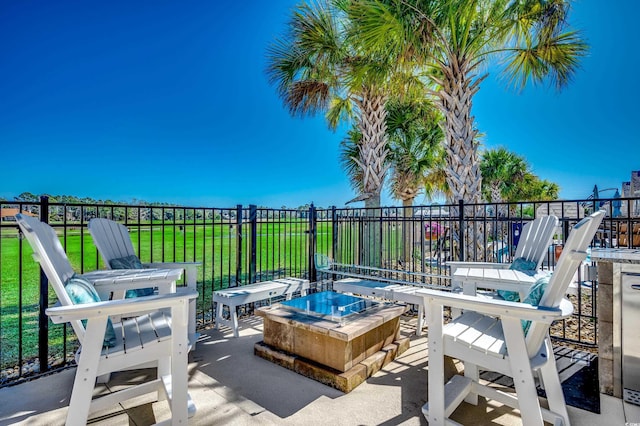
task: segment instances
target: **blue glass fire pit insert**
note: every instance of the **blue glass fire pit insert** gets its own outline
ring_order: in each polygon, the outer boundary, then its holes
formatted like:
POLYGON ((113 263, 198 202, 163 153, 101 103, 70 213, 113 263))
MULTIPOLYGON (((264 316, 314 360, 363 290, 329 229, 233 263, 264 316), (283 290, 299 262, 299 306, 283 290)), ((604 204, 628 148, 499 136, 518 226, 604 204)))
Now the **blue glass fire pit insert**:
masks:
POLYGON ((312 294, 299 298, 281 302, 281 304, 284 308, 316 317, 323 318, 330 318, 338 320, 344 319, 350 316, 358 314, 380 305, 380 302, 335 292, 327 291, 312 294))

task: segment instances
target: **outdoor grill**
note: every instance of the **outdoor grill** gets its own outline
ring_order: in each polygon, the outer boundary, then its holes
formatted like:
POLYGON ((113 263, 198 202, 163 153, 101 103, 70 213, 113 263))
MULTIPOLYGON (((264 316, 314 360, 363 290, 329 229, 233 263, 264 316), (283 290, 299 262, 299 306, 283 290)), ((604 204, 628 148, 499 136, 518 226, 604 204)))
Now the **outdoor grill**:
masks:
POLYGON ((637 329, 640 324, 640 273, 622 273, 621 306, 622 327, 621 338, 623 400, 638 405, 640 405, 640 334, 637 329))

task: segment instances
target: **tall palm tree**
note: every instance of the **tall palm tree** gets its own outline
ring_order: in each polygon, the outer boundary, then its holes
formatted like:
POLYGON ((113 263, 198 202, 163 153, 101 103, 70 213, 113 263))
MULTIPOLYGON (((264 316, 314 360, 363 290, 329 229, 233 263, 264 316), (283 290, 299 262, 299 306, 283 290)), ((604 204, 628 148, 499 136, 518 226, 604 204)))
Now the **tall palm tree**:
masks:
MULTIPOLYGON (((385 106, 392 88, 399 87, 401 63, 388 51, 373 51, 365 49, 358 34, 359 30, 347 12, 350 1, 340 0, 319 0, 311 4, 303 3, 295 8, 284 36, 277 39, 269 49, 267 73, 283 101, 293 115, 312 115, 319 112, 324 112, 329 125, 334 130, 340 122, 347 121, 353 123, 362 137, 352 158, 358 170, 357 175, 360 180, 358 197, 350 201, 364 201, 367 217, 377 217, 381 216, 380 195, 388 169, 386 158, 388 154, 385 106)), ((381 255, 381 221, 371 220, 366 223, 363 237, 364 245, 361 261, 373 266, 379 266, 381 255)))
POLYGON ((354 36, 355 30, 345 10, 346 2, 339 0, 320 0, 311 4, 305 2, 295 8, 284 36, 275 40, 268 50, 268 62, 267 73, 272 84, 276 85, 280 97, 293 115, 313 115, 319 112, 324 112, 330 128, 335 129, 340 122, 347 121, 354 123, 362 136, 354 161, 360 170, 361 184, 357 201, 364 201, 366 207, 380 208, 380 192, 388 169, 385 159, 388 154, 386 135, 386 105, 392 72, 396 65, 389 55, 368 55, 359 44, 358 38, 354 36))
MULTIPOLYGON (((436 101, 445 118, 445 145, 447 153, 447 181, 451 194, 449 201, 463 200, 468 203, 477 203, 481 201, 482 174, 479 168, 478 147, 476 140, 477 131, 471 111, 473 98, 487 74, 481 74, 481 70, 489 65, 502 66, 508 81, 516 87, 522 88, 529 82, 537 83, 548 81, 559 89, 567 84, 575 72, 580 57, 586 54, 587 48, 579 33, 568 29, 569 0, 358 0, 353 3, 353 17, 359 20, 363 42, 372 48, 387 49, 391 47, 405 56, 421 63, 428 76, 439 87, 435 92, 436 101)), ((478 249, 468 245, 467 250, 478 249)))

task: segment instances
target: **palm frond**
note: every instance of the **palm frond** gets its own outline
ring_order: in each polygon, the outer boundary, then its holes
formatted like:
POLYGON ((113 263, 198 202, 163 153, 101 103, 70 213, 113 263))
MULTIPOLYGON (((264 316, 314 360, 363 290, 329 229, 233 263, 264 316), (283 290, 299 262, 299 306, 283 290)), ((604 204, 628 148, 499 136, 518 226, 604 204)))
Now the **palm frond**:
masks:
POLYGON ((313 115, 320 111, 325 111, 329 103, 330 95, 329 86, 323 82, 310 80, 297 81, 290 84, 284 99, 285 104, 288 106, 292 115, 298 115, 302 116, 306 114, 313 115))
POLYGON ((348 131, 347 135, 343 140, 340 145, 339 160, 342 167, 349 179, 350 184, 355 191, 359 193, 363 192, 364 172, 355 159, 357 159, 359 154, 359 148, 362 138, 362 133, 357 128, 353 128, 348 131))
POLYGON ((329 107, 326 114, 326 118, 330 128, 334 131, 340 123, 352 119, 354 114, 352 101, 347 97, 342 98, 336 96, 331 99, 329 107))
POLYGON ((514 49, 507 55, 507 65, 503 74, 512 86, 522 88, 530 81, 535 84, 548 81, 558 89, 564 87, 572 78, 579 66, 579 59, 587 55, 588 47, 577 31, 571 31, 557 36, 540 44, 514 49))

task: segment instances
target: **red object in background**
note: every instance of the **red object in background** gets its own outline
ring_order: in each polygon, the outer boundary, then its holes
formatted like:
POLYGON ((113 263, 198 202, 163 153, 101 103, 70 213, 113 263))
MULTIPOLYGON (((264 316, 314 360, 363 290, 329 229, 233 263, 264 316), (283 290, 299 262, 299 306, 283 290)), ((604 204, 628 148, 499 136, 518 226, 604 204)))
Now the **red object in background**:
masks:
POLYGON ((559 244, 554 247, 555 253, 554 251, 555 257, 556 262, 557 262, 561 254, 563 249, 563 245, 559 244))
POLYGON ((442 233, 443 228, 442 227, 439 223, 435 222, 428 222, 430 223, 425 223, 425 237, 428 239, 437 239, 442 233))

